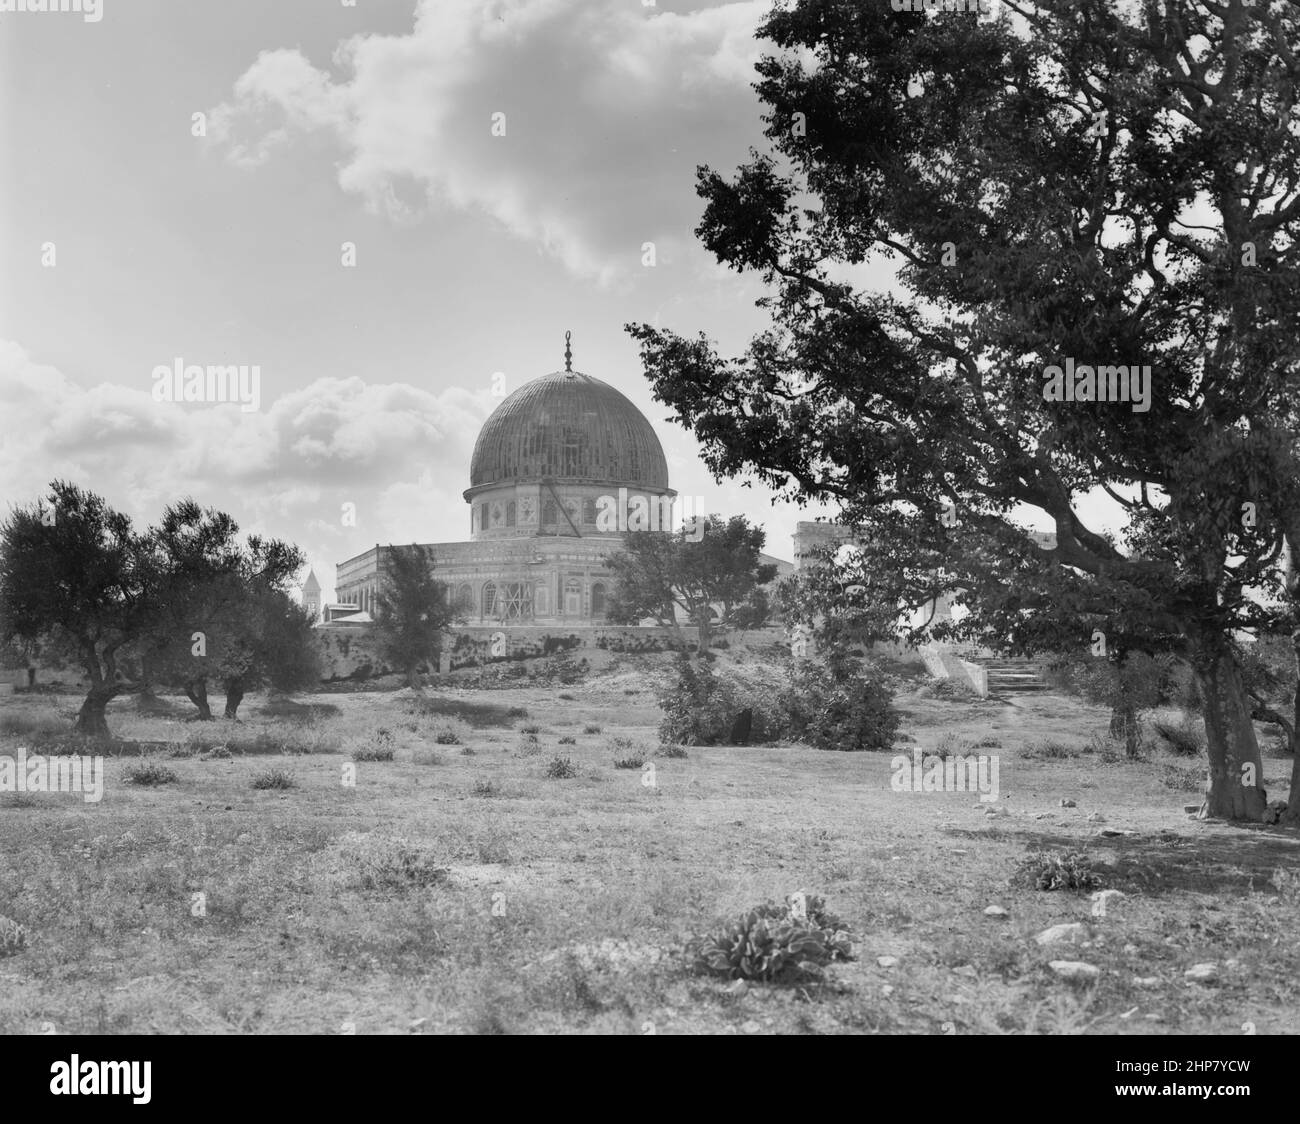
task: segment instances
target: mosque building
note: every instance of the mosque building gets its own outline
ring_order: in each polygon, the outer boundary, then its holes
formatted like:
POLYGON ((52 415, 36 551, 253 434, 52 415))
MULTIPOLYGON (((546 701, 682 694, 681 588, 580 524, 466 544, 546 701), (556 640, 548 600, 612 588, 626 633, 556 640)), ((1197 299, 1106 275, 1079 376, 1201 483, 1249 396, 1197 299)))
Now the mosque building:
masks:
MULTIPOLYGON (((624 530, 638 527, 636 509, 652 511, 663 530, 678 494, 670 487, 664 451, 651 425, 627 397, 604 381, 574 370, 566 333, 565 369, 532 380, 507 397, 485 422, 472 453, 469 487, 462 493, 468 507, 469 541, 429 544, 437 579, 447 584, 456 607, 469 626, 508 623, 566 627, 603 623, 613 582, 607 559, 622 548, 624 530)), ((392 547, 378 545, 336 566, 335 604, 323 606, 322 624, 369 624, 379 597, 384 556, 392 547)))

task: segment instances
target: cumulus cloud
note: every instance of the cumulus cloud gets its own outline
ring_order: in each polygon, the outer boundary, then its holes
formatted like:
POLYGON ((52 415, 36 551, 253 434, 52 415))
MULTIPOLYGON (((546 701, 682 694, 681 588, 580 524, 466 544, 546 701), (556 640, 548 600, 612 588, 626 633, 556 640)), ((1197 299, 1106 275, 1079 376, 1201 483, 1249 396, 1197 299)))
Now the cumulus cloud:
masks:
POLYGON ((0 340, 0 400, 6 403, 6 425, 0 433, 0 511, 38 498, 52 479, 68 479, 100 493, 143 526, 156 521, 165 505, 187 495, 232 514, 244 529, 296 541, 309 554, 326 586, 333 577, 333 563, 376 542, 463 538, 468 514, 459 491, 468 485, 467 470, 474 438, 496 401, 458 387, 435 393, 411 385, 370 383, 361 378, 323 379, 264 404, 259 413, 243 413, 239 405, 155 402, 150 392, 107 383, 85 388, 54 367, 38 363, 16 342, 0 340), (356 526, 343 522, 342 504, 355 504, 356 526))
POLYGON ((420 0, 409 35, 360 35, 338 46, 331 71, 317 67, 295 48, 264 51, 235 82, 232 98, 212 110, 210 137, 236 162, 256 166, 306 132, 330 134, 344 153, 338 183, 374 210, 407 217, 411 182, 420 186, 430 203, 481 214, 555 255, 574 273, 608 281, 639 268, 643 242, 654 242, 661 263, 690 250, 701 205, 693 190, 694 169, 700 162, 730 168, 760 136, 759 107, 750 85, 761 46, 753 37, 768 0, 742 0, 678 15, 632 4, 594 5, 588 0, 420 0), (495 113, 505 114, 505 136, 491 135, 495 113))

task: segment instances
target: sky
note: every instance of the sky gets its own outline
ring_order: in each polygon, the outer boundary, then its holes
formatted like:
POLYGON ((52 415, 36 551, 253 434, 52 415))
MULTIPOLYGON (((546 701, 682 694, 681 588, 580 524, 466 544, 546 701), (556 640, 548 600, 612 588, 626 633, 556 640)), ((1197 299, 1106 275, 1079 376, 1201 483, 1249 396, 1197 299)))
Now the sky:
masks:
POLYGON ((0 12, 0 408, 0 510, 34 500, 55 477, 85 484, 144 526, 184 495, 230 513, 244 529, 298 543, 330 596, 335 564, 380 543, 459 541, 469 537, 468 466, 477 430, 506 393, 563 365, 564 331, 573 332, 574 368, 615 385, 649 417, 665 448, 672 486, 710 511, 744 515, 767 529, 767 552, 788 560, 796 521, 834 512, 780 503, 758 482, 712 480, 695 443, 652 398, 625 323, 645 321, 688 335, 703 331, 734 355, 764 323, 759 279, 722 270, 692 235, 703 207, 693 188, 698 164, 729 173, 763 140, 752 66, 766 47, 753 35, 769 1, 635 0, 244 0, 103 0, 99 12, 0 12), (155 369, 177 365, 255 365, 260 375, 257 406, 157 400, 155 369))

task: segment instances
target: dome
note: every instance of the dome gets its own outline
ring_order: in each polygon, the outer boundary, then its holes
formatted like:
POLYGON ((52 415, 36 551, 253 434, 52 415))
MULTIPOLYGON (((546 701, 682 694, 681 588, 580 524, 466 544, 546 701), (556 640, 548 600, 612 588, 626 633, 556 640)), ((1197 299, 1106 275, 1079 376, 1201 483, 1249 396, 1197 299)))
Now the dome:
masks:
POLYGON ((586 482, 668 491, 668 473, 662 446, 648 421, 628 398, 609 384, 575 371, 562 371, 536 378, 510 395, 490 416, 480 432, 471 460, 471 490, 487 485, 552 479, 558 482, 586 482))

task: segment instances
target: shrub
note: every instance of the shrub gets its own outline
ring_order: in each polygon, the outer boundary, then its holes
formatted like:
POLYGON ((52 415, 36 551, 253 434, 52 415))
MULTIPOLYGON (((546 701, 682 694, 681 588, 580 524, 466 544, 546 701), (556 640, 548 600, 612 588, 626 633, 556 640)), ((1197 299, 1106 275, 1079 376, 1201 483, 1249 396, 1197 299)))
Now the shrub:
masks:
POLYGON ((229 759, 233 756, 231 751, 226 745, 219 745, 211 748, 208 752, 209 757, 215 759, 229 759))
POLYGON ((975 748, 970 741, 950 733, 945 733, 940 737, 936 746, 928 755, 946 759, 950 757, 965 757, 975 748))
POLYGON ((676 744, 669 744, 662 747, 661 752, 664 757, 676 759, 688 757, 688 752, 683 746, 676 744))
POLYGON ((374 745, 354 749, 351 755, 353 760, 359 762, 382 761, 394 761, 394 748, 390 745, 374 745))
POLYGON ((602 727, 594 724, 585 725, 582 732, 587 735, 591 735, 600 734, 602 731, 602 727))
POLYGON ((178 780, 176 773, 169 768, 151 761, 128 763, 123 771, 124 779, 129 783, 144 786, 153 786, 174 783, 178 780))
POLYGON ((281 769, 272 769, 255 774, 251 780, 251 784, 254 789, 261 790, 279 789, 284 790, 295 787, 295 782, 290 774, 281 769))
POLYGON ((642 768, 646 760, 645 756, 641 753, 637 753, 625 758, 615 758, 613 762, 615 768, 622 769, 638 769, 642 768))
POLYGON ((498 795, 500 790, 497 785, 493 782, 485 780, 480 780, 475 782, 471 790, 472 795, 480 797, 492 797, 498 795))
POLYGON ((791 736, 801 737, 816 748, 837 751, 885 750, 891 749, 901 718, 891 703, 890 679, 877 666, 831 652, 825 663, 802 661, 793 685, 787 695, 791 736))
POLYGON ((965 679, 955 679, 950 677, 937 679, 931 686, 930 695, 935 698, 953 701, 970 701, 979 698, 978 692, 965 679))
POLYGON ((1160 781, 1166 787, 1176 791, 1200 793, 1205 792, 1206 778, 1204 769, 1197 768, 1191 769, 1184 768, 1170 763, 1165 763, 1160 769, 1160 781))
POLYGON ((513 706, 508 709, 507 716, 512 718, 517 717, 528 717, 528 712, 525 707, 513 706))
POLYGON ((985 748, 1002 748, 1000 740, 996 737, 990 735, 979 739, 974 744, 974 748, 978 749, 985 748))
POLYGON ((398 837, 379 837, 349 832, 340 843, 341 856, 351 868, 362 889, 405 889, 411 887, 427 887, 445 882, 449 872, 447 868, 438 866, 432 851, 428 846, 398 837))
POLYGON ((456 731, 450 728, 444 726, 435 731, 433 739, 436 744, 445 745, 453 745, 460 744, 460 739, 456 731))
POLYGON ((0 958, 15 955, 25 949, 28 943, 27 930, 21 925, 7 917, 0 915, 0 958))
POLYGON ((566 692, 558 694, 558 698, 563 701, 576 701, 576 698, 573 694, 566 692))
POLYGON ((696 970, 706 974, 763 981, 792 980, 821 974, 823 968, 834 960, 853 959, 851 937, 847 927, 840 919, 826 912, 820 897, 809 898, 805 916, 797 915, 791 905, 779 906, 770 902, 752 909, 720 931, 693 939, 688 946, 696 970))
POLYGON ((742 708, 737 701, 734 686, 718 677, 706 664, 697 665, 687 656, 681 653, 676 660, 674 680, 661 692, 659 702, 665 714, 659 726, 659 738, 664 742, 711 745, 722 744, 727 740, 736 716, 742 708))
POLYGON ((476 751, 470 746, 466 745, 460 751, 461 755, 466 756, 470 756, 475 755, 476 751))
POLYGON ((1061 760, 1075 758, 1083 755, 1083 750, 1078 747, 1053 740, 1048 740, 1036 746, 1027 748, 1021 752, 1021 758, 1029 760, 1061 760))
POLYGON ((577 768, 570 758, 556 755, 546 766, 546 777, 554 779, 570 779, 576 777, 578 773, 577 768))
POLYGON ((541 729, 540 725, 534 723, 518 727, 521 733, 537 735, 541 733, 541 729))
POLYGON ((1153 723, 1154 728, 1167 744, 1172 752, 1181 756, 1200 756, 1205 750, 1204 734, 1188 719, 1178 724, 1159 720, 1153 723))
POLYGON ((576 745, 576 738, 571 735, 563 735, 558 740, 558 744, 563 745, 576 745))
POLYGON ((1022 861, 1012 877, 1012 885, 1047 891, 1060 890, 1090 891, 1102 888, 1104 881, 1103 873, 1096 870, 1089 856, 1076 852, 1038 852, 1030 855, 1022 861))

